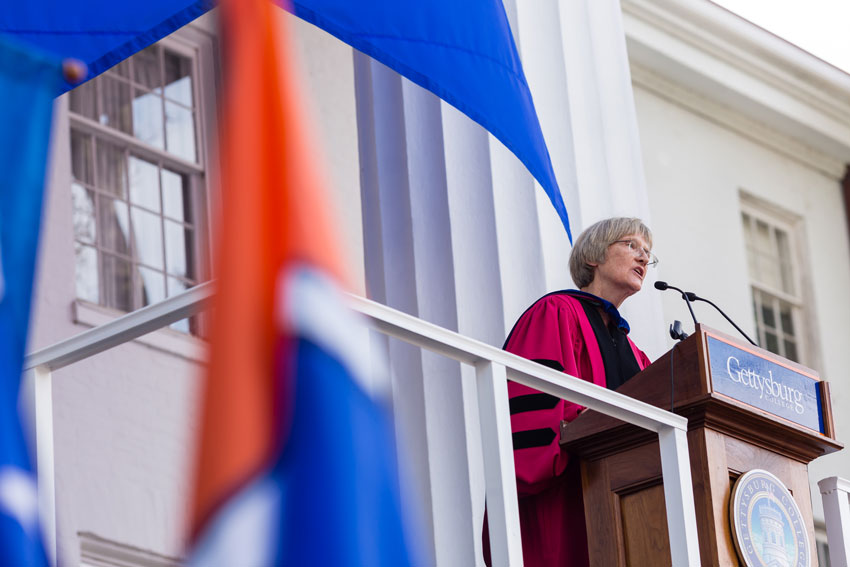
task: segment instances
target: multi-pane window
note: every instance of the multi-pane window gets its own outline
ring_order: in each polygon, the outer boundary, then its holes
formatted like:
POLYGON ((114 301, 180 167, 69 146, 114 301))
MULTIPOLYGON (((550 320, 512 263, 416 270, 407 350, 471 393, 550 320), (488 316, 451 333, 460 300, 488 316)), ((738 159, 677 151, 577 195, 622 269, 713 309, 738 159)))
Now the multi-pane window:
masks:
MULTIPOLYGON (((78 298, 128 312, 186 290, 199 281, 203 242, 202 229, 205 178, 199 150, 199 114, 196 102, 197 81, 193 55, 156 43, 69 93, 73 219, 76 260, 76 290, 78 298)), ((174 327, 189 332, 189 324, 184 320, 174 327)))
POLYGON ((758 342, 764 348, 794 361, 801 361, 803 345, 800 316, 802 302, 796 267, 792 227, 755 210, 746 210, 741 213, 747 248, 749 271, 752 286, 754 314, 758 333, 758 342))

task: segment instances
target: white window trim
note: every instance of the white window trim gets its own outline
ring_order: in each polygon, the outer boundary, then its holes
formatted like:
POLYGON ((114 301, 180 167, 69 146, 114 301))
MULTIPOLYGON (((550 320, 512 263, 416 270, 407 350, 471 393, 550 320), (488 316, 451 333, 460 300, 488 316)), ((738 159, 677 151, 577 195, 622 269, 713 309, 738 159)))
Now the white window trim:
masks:
MULTIPOLYGON (((821 359, 818 346, 820 343, 816 334, 817 326, 815 319, 814 300, 811 291, 810 271, 806 266, 807 259, 805 227, 802 216, 787 210, 771 202, 753 195, 741 188, 740 193, 740 214, 745 213, 772 226, 780 228, 788 234, 791 259, 794 266, 792 270, 793 284, 797 294, 790 294, 774 287, 756 281, 748 274, 750 293, 750 305, 754 302, 753 290, 759 290, 792 304, 793 322, 796 331, 798 356, 800 364, 819 369, 821 359)), ((762 316, 754 314, 754 328, 758 331, 758 323, 755 319, 762 316)))
POLYGON ((803 301, 802 292, 803 288, 801 274, 799 267, 802 256, 799 244, 799 236, 800 218, 752 196, 742 196, 741 205, 741 212, 747 214, 755 220, 760 220, 769 226, 778 228, 784 231, 789 237, 789 249, 795 267, 792 271, 794 294, 790 294, 781 289, 772 287, 762 282, 757 282, 750 277, 751 283, 766 292, 775 295, 795 304, 799 304, 803 301))
MULTIPOLYGON (((177 52, 192 56, 199 86, 193 93, 198 120, 197 163, 187 161, 149 146, 130 136, 69 112, 67 93, 61 97, 61 101, 56 107, 58 120, 52 136, 69 138, 71 129, 77 128, 113 141, 130 142, 135 149, 140 149, 140 156, 149 151, 152 158, 165 160, 188 173, 203 173, 206 183, 206 192, 193 187, 192 192, 199 200, 195 208, 204 212, 196 222, 197 263, 198 283, 207 281, 211 273, 211 257, 209 248, 213 241, 210 231, 213 204, 218 202, 217 185, 219 174, 214 157, 217 140, 216 120, 218 73, 217 9, 210 12, 183 27, 168 38, 161 40, 161 44, 177 52)), ((164 328, 138 338, 136 342, 197 363, 206 363, 209 344, 200 337, 168 328, 164 328)), ((77 324, 94 327, 123 316, 124 312, 76 298, 71 303, 71 320, 77 324)), ((72 179, 69 144, 65 143, 61 158, 52 169, 50 184, 52 191, 62 188, 70 193, 72 179)), ((205 326, 203 318, 199 323, 202 333, 205 326)))
MULTIPOLYGON (((203 339, 187 333, 165 327, 136 338, 134 342, 198 363, 206 363, 208 359, 209 343, 203 339)), ((112 321, 126 314, 126 313, 83 300, 77 299, 72 305, 72 319, 74 323, 90 327, 96 327, 112 321)))
MULTIPOLYGON (((69 111, 69 121, 72 128, 81 132, 94 135, 99 139, 119 145, 131 147, 134 155, 153 161, 162 161, 168 164, 169 168, 188 174, 207 174, 203 165, 183 159, 162 149, 150 145, 128 134, 101 124, 91 119, 77 115, 69 111)), ((199 123, 199 128, 203 130, 203 125, 199 123)), ((203 132, 199 132, 199 136, 203 136, 203 132)), ((204 145, 199 143, 199 147, 204 145)))

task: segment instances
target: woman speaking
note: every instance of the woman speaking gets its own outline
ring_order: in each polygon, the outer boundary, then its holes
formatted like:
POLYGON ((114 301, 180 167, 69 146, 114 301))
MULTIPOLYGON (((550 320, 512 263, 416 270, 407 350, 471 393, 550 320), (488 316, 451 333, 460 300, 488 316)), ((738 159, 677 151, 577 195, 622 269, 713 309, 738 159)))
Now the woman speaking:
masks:
MULTIPOLYGON (((572 278, 579 290, 567 290, 550 293, 536 301, 516 322, 505 343, 505 350, 604 387, 615 389, 648 365, 650 359, 628 338, 629 326, 618 310, 626 299, 641 289, 648 268, 658 263, 651 251, 652 237, 650 230, 637 218, 611 218, 593 224, 576 239, 569 262, 572 278)), ((517 383, 508 384, 524 563, 528 567, 577 567, 589 565, 579 463, 559 445, 560 424, 574 419, 585 408, 517 383)))

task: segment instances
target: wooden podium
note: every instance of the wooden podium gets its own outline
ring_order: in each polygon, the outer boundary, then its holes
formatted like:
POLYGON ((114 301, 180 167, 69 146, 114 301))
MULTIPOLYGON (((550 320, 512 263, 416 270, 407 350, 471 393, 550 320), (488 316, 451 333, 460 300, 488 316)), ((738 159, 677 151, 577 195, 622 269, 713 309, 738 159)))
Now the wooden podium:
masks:
MULTIPOLYGON (((688 417, 688 439, 702 566, 740 566, 729 517, 730 490, 737 477, 752 469, 765 469, 774 475, 789 489, 800 510, 807 529, 812 565, 817 565, 807 463, 820 456, 843 448, 835 439, 827 382, 820 381, 814 371, 754 346, 698 324, 695 333, 617 390, 621 393, 688 417)), ((562 427, 561 441, 569 451, 581 457, 584 503, 591 566, 602 566, 656 567, 671 564, 657 434, 590 410, 562 427)))

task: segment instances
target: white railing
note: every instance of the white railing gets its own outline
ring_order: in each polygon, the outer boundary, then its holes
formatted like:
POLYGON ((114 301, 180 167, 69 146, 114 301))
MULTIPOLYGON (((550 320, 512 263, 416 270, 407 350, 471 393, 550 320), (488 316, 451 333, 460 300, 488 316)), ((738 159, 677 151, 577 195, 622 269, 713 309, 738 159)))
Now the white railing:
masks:
POLYGON ((484 454, 484 464, 488 519, 493 565, 522 565, 522 559, 507 389, 507 379, 518 382, 554 396, 572 401, 627 422, 658 433, 672 561, 675 566, 700 566, 698 539, 686 434, 688 422, 685 418, 557 371, 363 298, 352 296, 352 307, 366 316, 377 330, 425 349, 475 367, 484 454))
POLYGON ((830 562, 832 567, 848 567, 850 563, 850 525, 850 481, 836 476, 825 478, 817 483, 822 497, 828 542, 830 562))
POLYGON ((212 282, 207 282, 163 301, 143 308, 27 355, 24 364, 26 373, 23 396, 30 398, 35 444, 35 456, 38 479, 39 510, 46 552, 54 565, 56 556, 55 478, 52 387, 52 372, 181 320, 202 310, 208 305, 213 293, 212 282))
MULTIPOLYGON (((364 315, 376 330, 422 348, 473 366, 476 372, 492 561, 494 566, 522 566, 522 557, 507 389, 507 380, 513 380, 554 396, 565 399, 658 433, 672 562, 678 566, 700 566, 697 529, 687 442, 687 420, 674 414, 554 370, 363 298, 351 296, 352 308, 364 315)), ((25 368, 30 369, 33 386, 36 427, 38 475, 42 516, 49 553, 55 558, 55 510, 51 384, 51 372, 186 317, 204 308, 212 295, 212 283, 207 283, 159 303, 134 312, 33 353, 27 357, 25 368)))

